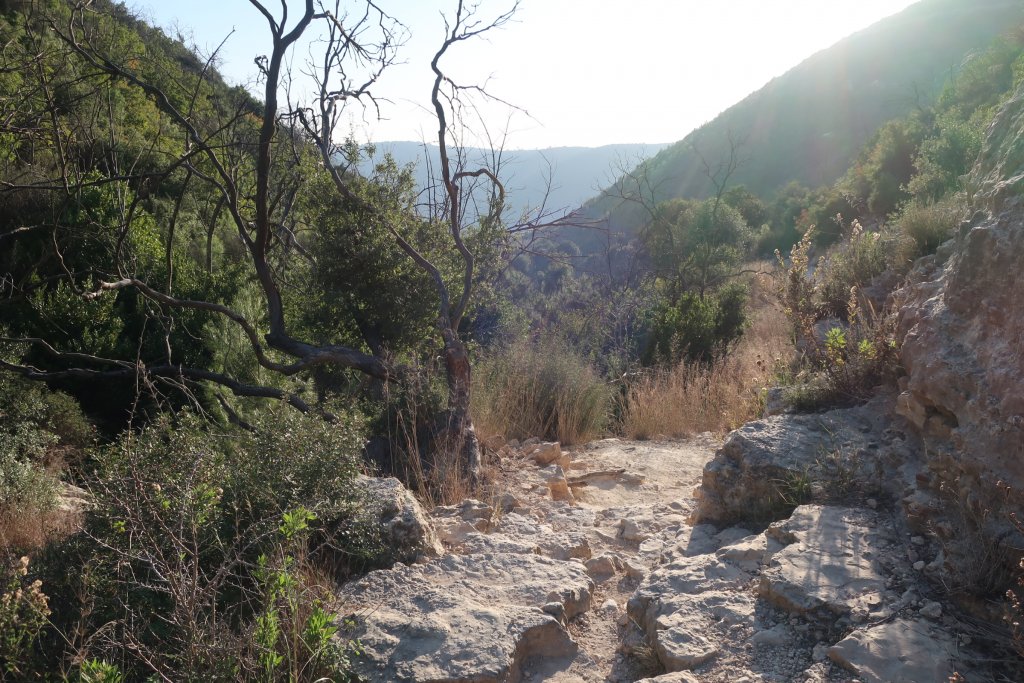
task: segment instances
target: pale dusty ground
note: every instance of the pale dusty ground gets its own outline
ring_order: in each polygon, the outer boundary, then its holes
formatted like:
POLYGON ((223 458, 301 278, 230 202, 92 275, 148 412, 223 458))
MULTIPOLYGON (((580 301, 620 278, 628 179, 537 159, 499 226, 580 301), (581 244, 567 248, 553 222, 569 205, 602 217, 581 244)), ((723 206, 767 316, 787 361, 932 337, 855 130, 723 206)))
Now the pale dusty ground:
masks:
MULTIPOLYGON (((720 442, 709 435, 686 440, 637 442, 609 439, 596 442, 572 453, 573 462, 566 473, 569 479, 590 473, 609 472, 608 476, 572 488, 576 506, 594 512, 595 526, 586 529, 593 558, 610 552, 641 566, 648 572, 660 555, 660 549, 680 534, 689 533, 686 519, 694 506, 693 492, 699 483, 704 464, 711 459, 720 442), (634 522, 642 535, 650 537, 643 544, 622 536, 622 520, 634 522), (618 470, 626 470, 621 475, 610 474, 618 470)), ((637 637, 637 629, 626 622, 625 605, 640 581, 618 571, 613 577, 597 584, 592 609, 570 624, 570 631, 581 647, 577 656, 568 661, 532 661, 524 666, 524 682, 590 682, 613 680, 632 681, 649 673, 642 656, 625 657, 619 653, 621 638, 637 637), (607 600, 615 600, 616 609, 602 609, 607 600)), ((524 495, 520 475, 529 465, 512 462, 506 464, 504 487, 519 497, 535 514, 551 503, 541 493, 524 495)), ((548 521, 559 531, 558 520, 550 516, 548 521)), ((578 531, 579 525, 563 527, 578 531)))

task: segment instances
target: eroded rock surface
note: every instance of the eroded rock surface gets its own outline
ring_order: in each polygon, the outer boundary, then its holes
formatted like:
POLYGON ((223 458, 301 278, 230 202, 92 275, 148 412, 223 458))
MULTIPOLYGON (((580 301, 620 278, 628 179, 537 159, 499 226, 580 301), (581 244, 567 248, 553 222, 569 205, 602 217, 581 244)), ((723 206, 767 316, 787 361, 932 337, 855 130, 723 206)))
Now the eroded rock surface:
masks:
POLYGON ((382 527, 384 539, 399 561, 412 562, 421 557, 436 557, 444 553, 430 520, 414 496, 396 478, 377 478, 360 476, 354 484, 362 492, 365 503, 364 514, 382 527))
POLYGON ((522 662, 530 656, 563 657, 574 652, 576 646, 562 626, 561 619, 571 619, 590 608, 594 585, 581 565, 528 554, 482 554, 474 555, 450 555, 431 563, 378 571, 347 587, 341 596, 358 627, 351 635, 358 639, 366 655, 357 659, 358 673, 373 681, 462 681, 480 683, 520 680, 522 662))
MULTIPOLYGON (((973 195, 975 213, 935 255, 919 261, 909 277, 910 283, 897 294, 902 362, 907 373, 896 408, 925 440, 924 461, 917 491, 908 492, 905 501, 908 516, 924 531, 934 534, 945 547, 945 581, 956 586, 972 581, 972 563, 979 546, 992 545, 1015 530, 1006 522, 1012 513, 1024 516, 1024 305, 1024 203, 1020 192, 1024 178, 1024 91, 1022 87, 997 115, 989 129, 982 150, 967 183, 973 195), (978 524, 979 511, 984 511, 985 522, 978 524)), ((1024 547, 1024 540, 1018 533, 1009 546, 1024 547)), ((1017 557, 1005 558, 1011 566, 1017 557)))
POLYGON ((737 521, 758 521, 765 523, 777 518, 785 508, 793 506, 814 493, 812 486, 832 485, 838 478, 870 485, 879 485, 884 478, 886 467, 901 455, 903 444, 899 437, 888 430, 890 399, 882 398, 863 406, 811 415, 779 415, 748 423, 730 434, 713 459, 705 466, 698 495, 698 505, 693 517, 694 522, 733 523, 737 521))
MULTIPOLYGON (((928 680, 956 669, 973 681, 966 628, 927 580, 939 562, 934 541, 900 524, 899 506, 864 498, 859 486, 882 467, 898 489, 919 472, 896 449, 909 447, 874 405, 817 416, 784 416, 754 438, 746 433, 743 452, 754 452, 763 478, 774 457, 807 474, 790 460, 793 450, 822 453, 823 442, 842 455, 854 448, 866 465, 849 466, 847 504, 800 505, 766 528, 689 523, 697 503, 691 495, 715 449, 712 439, 669 443, 633 443, 611 439, 568 453, 562 464, 541 465, 529 454, 504 447, 504 484, 485 498, 434 509, 430 515, 448 554, 428 562, 374 573, 347 587, 342 597, 354 616, 365 655, 358 660, 359 672, 371 681, 506 681, 531 683, 742 682, 847 683, 852 680, 928 680), (572 496, 564 500, 548 483, 557 466, 572 496)), ((822 495, 832 464, 819 462, 810 494, 822 495)), ((752 505, 751 492, 734 497, 732 505, 752 505)))
POLYGON ((855 612, 866 614, 881 607, 887 582, 879 559, 889 544, 884 537, 884 527, 875 513, 866 510, 810 505, 798 507, 789 519, 769 527, 764 534, 785 546, 773 555, 768 566, 761 574, 758 590, 760 596, 790 612, 805 613, 825 609, 839 616, 855 612))
POLYGON ((742 570, 709 554, 695 557, 681 557, 655 569, 642 583, 629 603, 629 614, 645 632, 662 666, 670 672, 692 669, 717 657, 721 653, 717 626, 749 628, 753 625, 754 597, 742 589, 751 577, 742 570))
POLYGON ((869 628, 855 631, 827 650, 828 658, 855 673, 864 683, 891 683, 925 681, 947 681, 953 673, 952 661, 956 651, 955 642, 949 633, 923 621, 906 619, 900 619, 892 622, 869 628))

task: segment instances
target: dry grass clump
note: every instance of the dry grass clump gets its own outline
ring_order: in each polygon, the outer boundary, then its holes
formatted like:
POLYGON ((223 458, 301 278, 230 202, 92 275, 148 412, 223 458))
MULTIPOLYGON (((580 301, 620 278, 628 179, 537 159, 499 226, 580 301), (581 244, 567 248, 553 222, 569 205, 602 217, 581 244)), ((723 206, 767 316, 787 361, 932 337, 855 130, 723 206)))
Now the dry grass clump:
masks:
POLYGON ((536 343, 524 341, 481 361, 475 369, 473 393, 473 412, 478 434, 483 442, 497 434, 509 439, 522 439, 536 436, 566 444, 583 443, 600 435, 606 423, 611 402, 611 389, 588 363, 556 340, 549 340, 536 343))
POLYGON ((82 522, 82 510, 61 506, 43 510, 32 509, 21 511, 5 511, 0 514, 0 548, 16 548, 30 551, 42 547, 48 542, 65 538, 79 530, 82 522))
MULTIPOLYGON (((401 448, 401 454, 405 463, 405 483, 428 509, 440 505, 449 505, 456 504, 467 498, 479 496, 481 492, 480 487, 484 482, 474 480, 467 465, 463 444, 454 439, 436 440, 430 449, 421 448, 414 434, 405 434, 406 442, 401 448)), ((481 473, 485 480, 489 474, 486 470, 481 473)))
POLYGON ((659 435, 678 437, 705 431, 724 432, 756 417, 761 407, 761 393, 774 368, 788 365, 794 353, 787 320, 775 297, 777 275, 765 264, 757 264, 758 273, 750 281, 749 315, 751 324, 738 344, 729 354, 709 364, 683 362, 674 367, 653 370, 643 374, 626 389, 620 429, 629 438, 644 439, 659 435))
POLYGON ((457 429, 450 412, 445 409, 445 389, 442 378, 428 368, 415 368, 401 384, 386 384, 383 388, 384 393, 386 444, 377 464, 383 471, 377 473, 397 477, 428 507, 457 503, 466 498, 478 495, 465 455, 465 435, 457 429))

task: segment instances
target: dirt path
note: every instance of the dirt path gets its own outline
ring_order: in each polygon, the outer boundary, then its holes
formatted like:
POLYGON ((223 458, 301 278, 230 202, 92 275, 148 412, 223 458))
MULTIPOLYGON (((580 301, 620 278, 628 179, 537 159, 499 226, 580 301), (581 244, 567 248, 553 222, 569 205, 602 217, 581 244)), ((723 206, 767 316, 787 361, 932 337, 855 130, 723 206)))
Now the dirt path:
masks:
POLYGON ((826 443, 881 467, 901 446, 902 436, 871 422, 871 405, 833 412, 826 430, 820 416, 770 419, 748 424, 716 455, 720 443, 709 435, 681 441, 630 442, 610 438, 564 454, 558 444, 507 444, 500 449, 499 467, 486 498, 432 509, 429 523, 446 552, 365 576, 346 589, 345 599, 365 611, 356 634, 366 654, 360 670, 371 681, 631 683, 668 671, 675 672, 658 681, 728 683, 849 683, 853 671, 862 680, 946 680, 958 669, 969 679, 991 659, 969 648, 978 636, 940 597, 926 577, 942 564, 942 549, 903 525, 892 503, 866 495, 876 490, 877 466, 866 467, 864 478, 851 478, 843 500, 823 499, 785 511, 765 530, 688 524, 696 505, 694 492, 712 458, 717 475, 705 481, 701 512, 727 490, 736 511, 763 504, 766 486, 791 473, 806 473, 826 443))
POLYGON ((709 435, 692 439, 641 443, 608 438, 571 453, 571 463, 565 473, 573 495, 573 507, 590 514, 565 515, 565 504, 550 500, 545 487, 536 486, 531 478, 522 476, 532 465, 510 459, 504 464, 504 489, 520 497, 527 513, 550 524, 556 533, 585 532, 589 545, 591 574, 596 584, 591 610, 574 620, 568 628, 580 647, 575 657, 526 661, 523 681, 590 682, 613 680, 632 681, 658 670, 652 654, 641 645, 640 631, 627 622, 626 605, 640 581, 661 558, 663 549, 677 544, 679 537, 690 533, 686 521, 694 505, 693 492, 699 482, 704 464, 711 458, 720 443, 709 435), (619 644, 633 632, 638 647, 631 656, 624 656, 619 644), (614 572, 601 571, 601 566, 614 568, 614 572))

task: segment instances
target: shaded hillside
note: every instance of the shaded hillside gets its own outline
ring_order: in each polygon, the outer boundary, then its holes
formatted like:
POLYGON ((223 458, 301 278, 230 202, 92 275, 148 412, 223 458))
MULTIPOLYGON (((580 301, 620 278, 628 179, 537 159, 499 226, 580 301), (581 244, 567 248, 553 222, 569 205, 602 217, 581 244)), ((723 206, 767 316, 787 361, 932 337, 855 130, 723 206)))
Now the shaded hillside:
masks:
MULTIPOLYGON (((792 180, 814 187, 832 183, 847 169, 864 143, 882 123, 933 103, 942 87, 973 52, 983 49, 996 35, 1021 21, 1024 9, 1018 0, 926 0, 815 55, 663 151, 635 171, 647 175, 659 201, 673 197, 706 197, 711 188, 700 155, 713 165, 729 156, 729 136, 743 140, 739 155, 745 160, 729 182, 743 185, 766 200, 792 180)), ((640 220, 637 212, 616 208, 620 201, 606 193, 589 202, 589 213, 595 217, 610 217, 613 227, 627 231, 640 220)))
MULTIPOLYGON (((543 203, 547 211, 573 210, 579 207, 596 192, 610 184, 619 170, 631 167, 665 148, 667 144, 614 144, 594 148, 584 147, 562 147, 534 150, 505 151, 502 156, 502 177, 509 192, 509 209, 515 217, 527 210, 536 210, 543 203)), ((428 184, 429 176, 423 142, 389 141, 376 144, 379 153, 390 153, 400 165, 416 164, 416 186, 423 187, 428 184)), ((489 165, 492 161, 490 149, 466 148, 466 152, 470 165, 478 162, 489 165)), ((425 146, 432 164, 437 166, 437 147, 431 144, 425 146)))

